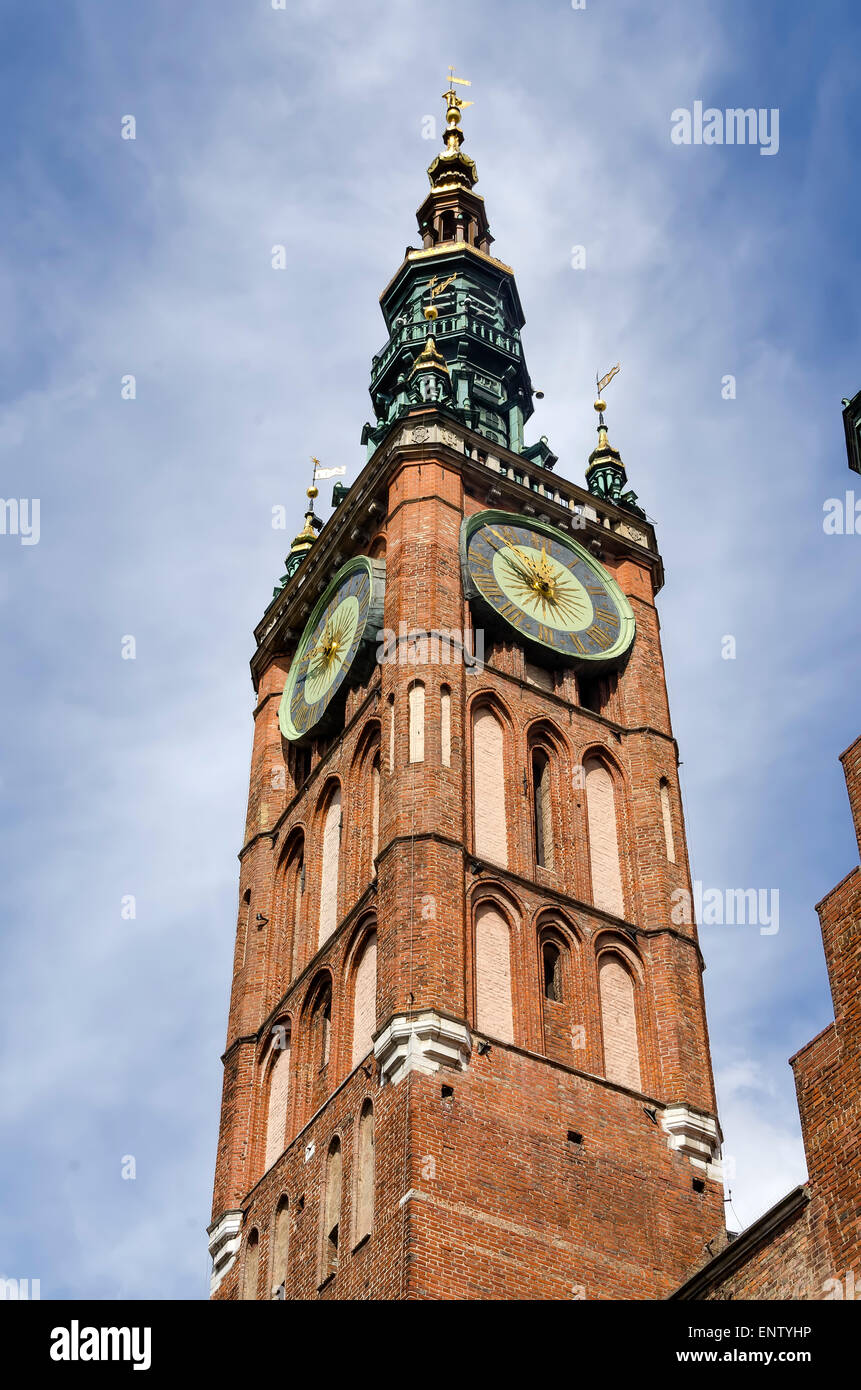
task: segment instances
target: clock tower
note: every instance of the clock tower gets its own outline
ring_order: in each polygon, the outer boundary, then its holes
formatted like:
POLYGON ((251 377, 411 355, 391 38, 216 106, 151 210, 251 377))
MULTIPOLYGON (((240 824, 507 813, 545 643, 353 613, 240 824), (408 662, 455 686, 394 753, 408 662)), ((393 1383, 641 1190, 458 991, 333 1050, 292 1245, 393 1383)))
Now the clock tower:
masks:
POLYGON ((548 441, 523 442, 535 401, 520 336, 524 318, 512 270, 496 257, 474 163, 464 152, 456 78, 446 93, 446 131, 418 217, 420 238, 380 297, 388 338, 372 366, 366 465, 321 530, 311 499, 283 580, 256 631, 254 733, 210 1241, 213 1297, 233 1299, 645 1299, 666 1297, 701 1261, 724 1228, 719 1143, 703 998, 682 808, 655 602, 664 575, 653 528, 627 484, 599 402, 598 440, 582 485, 561 479, 548 441))

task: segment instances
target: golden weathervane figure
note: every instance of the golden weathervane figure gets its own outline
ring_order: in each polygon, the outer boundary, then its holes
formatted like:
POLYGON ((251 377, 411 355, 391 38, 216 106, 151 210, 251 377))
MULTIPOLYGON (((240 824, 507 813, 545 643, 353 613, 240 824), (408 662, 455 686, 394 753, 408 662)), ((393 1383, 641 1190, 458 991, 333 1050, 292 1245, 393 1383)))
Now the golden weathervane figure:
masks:
POLYGON ((457 127, 461 122, 461 110, 474 104, 473 102, 460 97, 455 89, 455 84, 472 86, 469 80, 454 76, 454 67, 449 65, 449 87, 442 95, 447 107, 446 114, 447 125, 457 127))

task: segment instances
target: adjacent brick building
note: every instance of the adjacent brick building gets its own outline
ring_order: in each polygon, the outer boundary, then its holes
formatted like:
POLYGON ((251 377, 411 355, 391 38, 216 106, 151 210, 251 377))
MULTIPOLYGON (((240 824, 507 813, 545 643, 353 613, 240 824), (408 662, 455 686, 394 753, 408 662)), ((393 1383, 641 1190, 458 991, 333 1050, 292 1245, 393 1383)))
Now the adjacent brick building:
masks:
POLYGON ((496 258, 472 163, 461 149, 459 100, 450 89, 444 150, 430 166, 431 191, 418 213, 422 247, 411 250, 381 299, 390 339, 372 365, 375 423, 364 428, 369 460, 319 535, 312 501, 281 586, 258 627, 252 668, 257 699, 210 1243, 214 1298, 645 1299, 669 1296, 723 1228, 720 1149, 696 928, 670 911, 691 880, 655 600, 664 576, 653 529, 638 505, 601 415, 585 487, 560 480, 548 442, 523 444, 534 400, 520 339, 523 317, 512 271, 496 258), (517 614, 496 621, 470 597, 465 546, 470 521, 501 516, 524 524, 535 543, 518 551, 539 589, 564 551, 611 606, 593 628, 600 651, 609 643, 601 621, 637 632, 615 663, 554 658, 552 641, 520 637, 517 614), (317 732, 285 725, 284 702, 315 651, 329 651, 330 624, 311 648, 307 630, 346 562, 362 554, 392 643, 350 669, 317 732))
MULTIPOLYGON (((834 1020, 792 1058, 809 1177, 806 1184, 798 1187, 699 1270, 674 1296, 687 1299, 861 1299, 861 869, 857 866, 817 905, 834 1008, 834 1020)), ((861 850, 861 737, 842 756, 856 836, 861 850)))

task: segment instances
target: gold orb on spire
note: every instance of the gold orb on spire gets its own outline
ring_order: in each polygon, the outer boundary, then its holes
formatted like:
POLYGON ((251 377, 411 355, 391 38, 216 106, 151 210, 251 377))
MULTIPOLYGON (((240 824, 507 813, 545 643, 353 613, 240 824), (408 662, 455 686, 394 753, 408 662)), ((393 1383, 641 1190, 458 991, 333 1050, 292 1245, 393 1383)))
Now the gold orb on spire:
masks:
POLYGON ((307 489, 307 495, 312 501, 319 495, 319 490, 314 484, 307 489))
POLYGON ((596 412, 603 413, 607 408, 606 402, 600 397, 594 401, 593 406, 596 412))

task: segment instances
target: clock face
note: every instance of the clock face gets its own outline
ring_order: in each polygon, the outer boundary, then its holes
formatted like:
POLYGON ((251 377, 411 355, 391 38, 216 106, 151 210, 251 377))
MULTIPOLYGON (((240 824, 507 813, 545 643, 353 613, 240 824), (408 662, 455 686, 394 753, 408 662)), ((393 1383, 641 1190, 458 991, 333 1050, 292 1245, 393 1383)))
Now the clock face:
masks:
POLYGON ((553 526, 540 522, 527 522, 519 515, 490 511, 468 518, 462 527, 461 550, 463 578, 467 597, 507 622, 521 638, 549 649, 568 662, 605 666, 620 662, 630 648, 635 632, 635 618, 625 595, 604 568, 582 547, 553 526))
POLYGON ((279 726, 284 737, 294 742, 317 735, 349 673, 364 674, 368 646, 374 642, 381 624, 385 576, 384 562, 360 556, 347 562, 339 571, 318 602, 305 627, 288 674, 279 709, 279 726))

